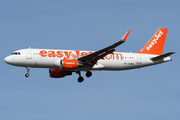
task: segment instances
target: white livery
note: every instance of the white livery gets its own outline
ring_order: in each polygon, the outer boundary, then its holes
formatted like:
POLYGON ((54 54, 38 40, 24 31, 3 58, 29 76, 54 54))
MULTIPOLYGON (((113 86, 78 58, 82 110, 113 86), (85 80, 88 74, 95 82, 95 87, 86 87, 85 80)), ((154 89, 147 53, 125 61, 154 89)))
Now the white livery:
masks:
POLYGON ((93 74, 92 73, 91 71, 98 70, 123 70, 139 68, 143 67, 162 63, 166 62, 171 61, 170 55, 174 53, 175 52, 171 52, 164 54, 162 54, 166 37, 166 36, 168 29, 166 28, 160 28, 144 47, 138 52, 134 53, 116 52, 114 52, 116 47, 125 42, 130 32, 130 30, 127 32, 121 40, 107 47, 97 51, 89 51, 69 50, 65 50, 43 49, 30 49, 32 48, 18 50, 14 52, 9 56, 8 56, 3 60, 8 64, 16 66, 25 67, 27 68, 27 72, 24 76, 29 77, 29 70, 31 67, 36 68, 49 68, 49 71, 50 77, 56 78, 60 78, 64 77, 68 75, 72 75, 73 71, 79 74, 78 82, 82 82, 84 79, 81 75, 81 71, 86 71, 86 76, 89 77, 93 74))

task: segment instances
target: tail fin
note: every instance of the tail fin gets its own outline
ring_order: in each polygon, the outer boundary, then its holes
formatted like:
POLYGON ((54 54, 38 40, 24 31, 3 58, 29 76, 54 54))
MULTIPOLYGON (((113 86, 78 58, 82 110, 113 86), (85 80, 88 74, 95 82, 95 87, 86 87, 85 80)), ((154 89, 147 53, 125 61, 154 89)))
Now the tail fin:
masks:
POLYGON ((149 41, 142 49, 138 52, 137 53, 149 54, 162 55, 165 41, 167 32, 168 30, 168 28, 160 28, 149 41))

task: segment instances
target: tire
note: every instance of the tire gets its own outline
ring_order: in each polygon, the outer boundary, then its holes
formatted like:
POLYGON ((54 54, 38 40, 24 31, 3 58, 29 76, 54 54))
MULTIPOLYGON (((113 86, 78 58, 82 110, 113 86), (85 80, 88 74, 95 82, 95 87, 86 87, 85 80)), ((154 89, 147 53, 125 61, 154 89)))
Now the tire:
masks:
POLYGON ((80 83, 84 81, 84 78, 83 77, 79 77, 78 80, 79 84, 80 83))
POLYGON ((25 77, 29 77, 29 73, 27 73, 26 72, 25 77))
POLYGON ((91 77, 92 76, 92 72, 90 71, 89 70, 86 74, 86 77, 91 77))

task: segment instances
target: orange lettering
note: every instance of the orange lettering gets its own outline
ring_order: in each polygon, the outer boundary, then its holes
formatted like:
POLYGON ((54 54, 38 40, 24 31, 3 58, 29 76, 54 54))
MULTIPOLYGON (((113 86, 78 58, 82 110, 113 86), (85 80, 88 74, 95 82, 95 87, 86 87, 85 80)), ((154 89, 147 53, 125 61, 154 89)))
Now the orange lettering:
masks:
POLYGON ((92 52, 87 52, 90 54, 93 52, 91 51, 92 52))
POLYGON ((55 52, 53 51, 48 51, 49 55, 48 53, 48 57, 56 57, 55 52))
POLYGON ((61 51, 57 51, 57 57, 59 58, 63 57, 63 53, 62 55, 63 52, 61 51))
POLYGON ((81 56, 87 55, 89 53, 85 52, 81 52, 81 56))
POLYGON ((112 58, 112 54, 108 54, 110 55, 109 59, 106 55, 105 58, 105 59, 110 60, 112 58))
POLYGON ((41 49, 40 54, 42 57, 46 57, 47 55, 47 51, 43 50, 42 51, 41 49))
MULTIPOLYGON (((62 58, 63 57, 63 53, 65 53, 65 57, 62 59, 69 59, 71 56, 71 54, 73 58, 77 58, 80 57, 80 51, 74 51, 76 52, 72 54, 72 51, 57 51, 55 55, 55 51, 48 51, 48 52, 44 50, 41 50, 39 54, 40 54, 41 57, 48 57, 46 56, 51 57, 55 57, 62 58)), ((111 60, 113 57, 113 60, 115 60, 115 56, 117 56, 117 60, 119 60, 119 57, 122 61, 123 59, 123 58, 122 54, 118 53, 112 53, 114 54, 110 54, 104 57, 104 58, 97 56, 93 56, 98 58, 101 59, 111 60)), ((93 53, 92 51, 88 52, 81 52, 81 56, 85 56, 85 55, 93 53)))
POLYGON ((74 58, 78 58, 80 54, 80 51, 76 51, 75 50, 76 54, 72 54, 73 59, 74 58))
POLYGON ((72 52, 67 53, 69 52, 67 51, 63 51, 65 54, 67 58, 68 59, 69 59, 72 52))
POLYGON ((114 53, 113 56, 113 61, 114 59, 114 55, 118 56, 117 57, 117 61, 119 58, 119 54, 121 58, 122 61, 123 59, 122 54, 118 53, 114 53))

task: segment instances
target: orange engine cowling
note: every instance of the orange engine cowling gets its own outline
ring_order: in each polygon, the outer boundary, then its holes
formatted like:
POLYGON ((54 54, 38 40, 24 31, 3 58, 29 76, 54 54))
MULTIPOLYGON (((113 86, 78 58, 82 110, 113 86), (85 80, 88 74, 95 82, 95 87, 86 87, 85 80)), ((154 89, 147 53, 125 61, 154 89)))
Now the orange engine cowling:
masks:
POLYGON ((54 69, 49 69, 49 73, 50 77, 55 78, 60 78, 64 77, 68 75, 72 75, 72 72, 68 71, 60 70, 61 69, 52 68, 54 69))
POLYGON ((74 60, 65 59, 61 60, 60 65, 61 63, 61 68, 64 69, 71 70, 72 69, 76 69, 78 66, 78 60, 74 60))

